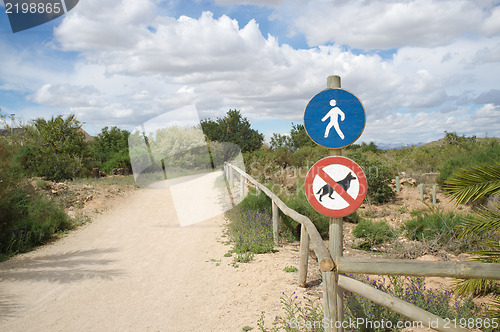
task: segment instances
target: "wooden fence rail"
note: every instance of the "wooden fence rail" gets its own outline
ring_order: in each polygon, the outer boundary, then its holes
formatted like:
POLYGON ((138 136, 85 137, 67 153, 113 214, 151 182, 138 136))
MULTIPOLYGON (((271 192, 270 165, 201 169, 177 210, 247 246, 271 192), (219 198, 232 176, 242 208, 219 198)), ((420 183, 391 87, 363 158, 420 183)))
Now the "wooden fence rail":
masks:
MULTIPOLYGON (((290 208, 278 197, 266 187, 237 167, 229 163, 226 163, 228 175, 227 178, 231 179, 233 178, 232 171, 235 171, 245 178, 268 196, 272 201, 273 207, 276 206, 273 210, 273 220, 275 221, 273 227, 273 233, 277 234, 278 230, 276 225, 278 219, 277 208, 279 208, 283 213, 302 225, 306 232, 302 232, 303 236, 309 236, 314 251, 318 259, 320 270, 325 272, 329 271, 333 271, 335 266, 328 250, 324 244, 320 234, 310 219, 290 208)), ((309 247, 307 242, 307 247, 301 248, 301 252, 306 252, 308 255, 309 247)), ((306 241, 303 241, 305 247, 306 241)), ((300 279, 298 283, 302 283, 300 279)))
POLYGON ((374 288, 362 282, 342 275, 339 275, 338 283, 340 287, 346 290, 359 295, 406 317, 417 322, 421 322, 423 326, 430 327, 438 331, 453 331, 461 332, 469 330, 465 329, 446 326, 446 321, 441 318, 422 309, 374 288))
POLYGON ((470 279, 483 279, 500 280, 500 264, 492 263, 465 262, 445 261, 424 261, 397 259, 384 259, 343 257, 339 257, 336 262, 339 273, 355 273, 385 275, 399 275, 429 277, 446 277, 470 279))
POLYGON ((500 264, 490 263, 462 262, 437 262, 406 260, 344 257, 340 255, 331 255, 330 252, 335 251, 336 247, 342 247, 342 239, 336 239, 335 248, 327 249, 318 231, 310 219, 289 208, 272 192, 236 166, 226 162, 224 169, 226 178, 229 182, 229 188, 233 185, 234 176, 233 171, 239 173, 242 188, 241 192, 244 193, 243 177, 253 184, 257 189, 265 193, 272 200, 273 222, 273 233, 277 242, 278 207, 286 215, 301 224, 300 258, 299 271, 299 285, 304 287, 306 283, 309 247, 309 239, 318 259, 319 267, 322 272, 323 300, 325 319, 331 320, 334 324, 328 324, 324 331, 343 331, 343 327, 336 327, 334 323, 338 321, 343 321, 342 310, 342 294, 344 290, 357 294, 404 316, 411 320, 420 322, 424 326, 432 328, 438 331, 455 331, 460 332, 469 330, 463 328, 447 326, 446 321, 439 317, 400 299, 385 293, 357 280, 344 276, 339 273, 350 273, 388 275, 400 275, 430 277, 447 277, 473 279, 485 279, 500 280, 500 264))

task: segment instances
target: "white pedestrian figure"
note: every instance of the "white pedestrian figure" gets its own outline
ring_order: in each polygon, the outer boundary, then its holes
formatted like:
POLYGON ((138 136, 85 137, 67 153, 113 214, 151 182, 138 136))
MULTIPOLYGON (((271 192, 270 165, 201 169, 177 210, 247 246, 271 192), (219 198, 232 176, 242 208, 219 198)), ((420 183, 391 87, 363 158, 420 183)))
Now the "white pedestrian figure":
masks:
POLYGON ((345 117, 345 115, 343 111, 338 107, 336 107, 336 100, 332 99, 330 102, 330 104, 333 108, 323 117, 321 121, 323 122, 330 118, 330 121, 326 128, 324 136, 326 139, 329 135, 330 130, 332 126, 334 127, 337 133, 340 137, 342 139, 344 139, 344 135, 339 126, 338 116, 340 115, 341 121, 344 121, 345 117))

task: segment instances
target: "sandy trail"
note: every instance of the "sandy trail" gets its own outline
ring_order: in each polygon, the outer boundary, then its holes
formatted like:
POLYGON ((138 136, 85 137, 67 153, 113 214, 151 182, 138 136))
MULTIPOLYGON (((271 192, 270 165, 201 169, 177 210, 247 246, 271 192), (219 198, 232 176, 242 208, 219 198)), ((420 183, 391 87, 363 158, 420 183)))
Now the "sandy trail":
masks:
MULTIPOLYGON (((297 287, 296 274, 283 272, 283 268, 298 260, 296 249, 286 249, 270 256, 260 255, 251 263, 233 267, 231 257, 222 257, 231 248, 223 243, 223 216, 219 215, 204 222, 181 227, 175 211, 170 189, 140 189, 121 201, 89 224, 53 243, 0 264, 0 331, 241 331, 245 325, 255 327, 262 311, 266 311, 268 323, 280 310, 279 298, 282 292, 303 294, 303 290, 297 287)), ((193 180, 209 189, 214 177, 201 177, 193 180)))

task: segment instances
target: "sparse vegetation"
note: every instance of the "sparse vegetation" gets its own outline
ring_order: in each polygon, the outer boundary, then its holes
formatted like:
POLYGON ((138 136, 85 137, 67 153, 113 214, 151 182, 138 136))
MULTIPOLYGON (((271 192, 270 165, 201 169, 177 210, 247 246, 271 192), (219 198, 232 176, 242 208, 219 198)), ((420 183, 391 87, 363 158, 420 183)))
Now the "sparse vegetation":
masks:
POLYGON ((236 253, 235 262, 242 262, 251 260, 254 254, 259 254, 273 251, 274 243, 272 232, 272 219, 270 211, 270 205, 262 204, 266 201, 263 194, 258 196, 253 194, 248 196, 239 206, 227 212, 227 215, 230 220, 227 229, 227 234, 233 246, 232 252, 236 253))
MULTIPOLYGON (((415 305, 438 316, 452 320, 456 318, 457 324, 470 328, 480 328, 485 332, 494 331, 491 322, 491 317, 487 316, 485 307, 476 305, 470 297, 455 297, 452 292, 430 289, 426 287, 424 278, 393 276, 395 277, 373 279, 368 277, 358 276, 357 278, 377 289, 415 305), (485 328, 484 322, 490 322, 489 327, 485 328)), ((260 331, 270 332, 287 331, 300 332, 309 331, 314 332, 324 331, 324 326, 322 300, 318 298, 300 297, 294 293, 290 295, 283 293, 280 299, 283 314, 275 317, 270 327, 266 326, 265 316, 263 312, 257 324, 260 331)), ((344 324, 346 331, 371 331, 375 332, 400 331, 405 327, 418 326, 399 314, 359 296, 345 291, 344 298, 344 322, 359 322, 359 324, 344 324), (385 322, 384 327, 379 323, 385 322), (399 323, 402 328, 397 328, 399 323)))
POLYGON ((459 239, 459 235, 460 231, 458 227, 464 220, 465 216, 461 214, 457 214, 452 212, 446 212, 436 209, 432 209, 427 211, 417 211, 413 213, 414 217, 404 222, 403 227, 404 234, 411 240, 417 240, 428 245, 428 252, 436 252, 440 250, 446 250, 458 254, 472 247, 470 241, 459 239))

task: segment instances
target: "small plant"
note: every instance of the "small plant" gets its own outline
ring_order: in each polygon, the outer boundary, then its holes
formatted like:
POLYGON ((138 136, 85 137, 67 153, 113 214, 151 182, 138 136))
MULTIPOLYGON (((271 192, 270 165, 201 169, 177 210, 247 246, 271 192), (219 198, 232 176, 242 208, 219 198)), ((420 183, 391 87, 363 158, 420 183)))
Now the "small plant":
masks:
POLYGON ((216 266, 220 266, 221 262, 221 260, 211 259, 208 261, 207 262, 215 263, 216 266))
POLYGON ((254 254, 251 252, 246 252, 242 253, 238 253, 233 259, 233 262, 236 263, 247 263, 251 261, 254 257, 254 254))
POLYGON ((396 236, 396 230, 392 229, 385 221, 380 221, 374 222, 368 219, 362 219, 356 226, 353 230, 353 236, 365 239, 362 243, 355 247, 357 249, 367 250, 371 250, 373 246, 381 244, 388 241, 393 240, 396 236))
POLYGON ((293 266, 288 266, 286 267, 282 270, 288 273, 293 273, 298 271, 298 268, 297 268, 293 266))
POLYGON ((46 181, 42 179, 37 179, 35 183, 37 188, 43 189, 45 190, 49 190, 51 189, 51 185, 49 181, 46 181))
POLYGON ((295 293, 287 295, 283 292, 280 300, 284 314, 284 316, 276 316, 272 324, 272 328, 268 330, 265 326, 265 313, 262 313, 257 325, 260 331, 265 332, 292 331, 290 332, 309 331, 324 331, 324 328, 322 324, 323 316, 322 302, 318 299, 312 300, 303 296, 301 300, 295 293))
POLYGON ((399 209, 398 207, 398 212, 402 214, 408 213, 409 211, 408 206, 407 208, 406 204, 403 204, 403 207, 402 205, 399 209))

